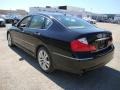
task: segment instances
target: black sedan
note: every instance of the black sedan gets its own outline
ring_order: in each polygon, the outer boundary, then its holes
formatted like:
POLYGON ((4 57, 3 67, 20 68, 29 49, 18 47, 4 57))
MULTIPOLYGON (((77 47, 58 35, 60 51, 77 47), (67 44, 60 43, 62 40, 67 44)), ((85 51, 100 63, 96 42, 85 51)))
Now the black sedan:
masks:
POLYGON ((21 48, 28 53, 37 59, 42 70, 48 73, 53 71, 56 69, 58 69, 74 73, 81 73, 98 68, 99 67, 103 66, 110 61, 113 57, 114 45, 113 47, 112 40, 112 33, 108 31, 103 30, 96 27, 77 17, 65 14, 57 13, 43 13, 41 14, 36 14, 30 15, 25 17, 14 26, 7 31, 7 33, 8 45, 11 47, 15 45, 21 48))

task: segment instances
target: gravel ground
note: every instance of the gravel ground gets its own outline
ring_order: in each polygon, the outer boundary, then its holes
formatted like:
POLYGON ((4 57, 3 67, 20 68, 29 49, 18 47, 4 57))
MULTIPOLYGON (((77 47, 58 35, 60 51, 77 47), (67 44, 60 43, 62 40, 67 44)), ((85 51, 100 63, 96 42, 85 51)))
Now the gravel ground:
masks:
POLYGON ((0 28, 0 90, 61 90, 65 89, 70 90, 120 90, 120 59, 119 61, 120 55, 120 25, 113 24, 99 23, 96 25, 101 28, 109 30, 113 32, 113 35, 115 47, 116 48, 115 51, 114 59, 104 67, 90 72, 86 73, 81 77, 78 75, 73 74, 65 72, 59 71, 57 71, 51 74, 46 74, 40 70, 37 60, 36 60, 26 53, 20 49, 16 47, 11 49, 7 46, 6 35, 6 29, 4 28, 0 28))

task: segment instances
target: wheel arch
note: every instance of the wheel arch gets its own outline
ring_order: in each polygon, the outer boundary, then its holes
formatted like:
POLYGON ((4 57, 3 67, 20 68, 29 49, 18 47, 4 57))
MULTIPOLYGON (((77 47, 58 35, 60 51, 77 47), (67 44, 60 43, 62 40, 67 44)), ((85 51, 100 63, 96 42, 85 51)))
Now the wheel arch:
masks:
POLYGON ((46 49, 49 53, 49 50, 47 46, 43 44, 39 45, 38 45, 35 50, 35 58, 37 58, 37 54, 39 49, 42 47, 46 48, 46 49))

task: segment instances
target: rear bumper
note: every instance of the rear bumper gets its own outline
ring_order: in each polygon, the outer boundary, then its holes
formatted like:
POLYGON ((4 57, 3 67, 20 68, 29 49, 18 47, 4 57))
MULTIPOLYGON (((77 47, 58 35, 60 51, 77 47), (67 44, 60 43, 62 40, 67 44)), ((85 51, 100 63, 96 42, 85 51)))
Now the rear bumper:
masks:
POLYGON ((83 71, 87 71, 92 70, 105 65, 106 64, 111 60, 113 59, 114 52, 114 48, 107 53, 103 55, 96 58, 86 58, 82 59, 74 58, 67 56, 62 55, 57 53, 53 53, 52 55, 53 59, 53 62, 55 66, 55 68, 66 71, 74 73, 83 73, 83 71))

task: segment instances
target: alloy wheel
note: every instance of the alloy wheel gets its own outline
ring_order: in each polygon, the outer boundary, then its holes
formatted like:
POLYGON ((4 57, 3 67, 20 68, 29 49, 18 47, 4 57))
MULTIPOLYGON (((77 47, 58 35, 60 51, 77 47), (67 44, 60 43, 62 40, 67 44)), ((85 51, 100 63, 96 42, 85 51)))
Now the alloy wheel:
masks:
POLYGON ((11 36, 12 35, 8 34, 8 45, 11 46, 12 46, 12 41, 11 36))
POLYGON ((47 52, 45 50, 41 49, 38 54, 38 60, 41 68, 45 71, 49 70, 50 66, 49 56, 47 52))

